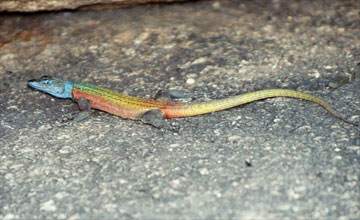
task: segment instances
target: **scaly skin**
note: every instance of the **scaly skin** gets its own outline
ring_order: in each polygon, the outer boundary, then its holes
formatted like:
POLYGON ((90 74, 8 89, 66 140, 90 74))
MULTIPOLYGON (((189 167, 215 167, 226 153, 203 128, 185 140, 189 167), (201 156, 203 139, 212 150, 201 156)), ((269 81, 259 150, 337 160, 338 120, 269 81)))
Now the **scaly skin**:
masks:
MULTIPOLYGON (((183 106, 181 103, 167 102, 158 101, 129 96, 115 92, 114 91, 97 86, 89 84, 81 83, 74 83, 72 93, 74 100, 78 102, 82 98, 88 100, 91 108, 98 109, 112 114, 123 118, 137 120, 146 112, 152 109, 162 109, 165 118, 169 118, 165 112, 166 112, 168 108, 173 107, 173 110, 169 110, 170 114, 183 106)), ((177 117, 181 117, 180 115, 177 117)))
POLYGON ((323 99, 301 92, 293 90, 281 89, 271 89, 252 92, 223 99, 208 102, 192 103, 188 104, 186 103, 168 102, 146 99, 124 95, 98 86, 84 83, 77 83, 54 78, 44 77, 38 80, 33 80, 29 81, 29 86, 57 97, 62 98, 71 98, 80 104, 80 100, 85 100, 90 104, 90 108, 101 110, 123 118, 137 120, 141 118, 144 114, 150 110, 161 110, 163 118, 174 118, 194 116, 223 110, 259 100, 274 97, 287 97, 301 99, 310 101, 320 105, 333 115, 349 124, 356 125, 346 120, 333 110, 323 99))

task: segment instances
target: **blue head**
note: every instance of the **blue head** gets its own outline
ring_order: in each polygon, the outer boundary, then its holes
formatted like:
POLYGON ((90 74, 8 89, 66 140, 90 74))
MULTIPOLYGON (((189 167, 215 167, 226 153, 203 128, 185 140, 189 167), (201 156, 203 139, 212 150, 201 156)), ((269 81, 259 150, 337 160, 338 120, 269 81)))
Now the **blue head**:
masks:
POLYGON ((73 82, 67 81, 60 79, 47 76, 44 76, 39 79, 35 79, 28 81, 28 86, 35 89, 39 90, 59 98, 72 98, 72 96, 73 82))

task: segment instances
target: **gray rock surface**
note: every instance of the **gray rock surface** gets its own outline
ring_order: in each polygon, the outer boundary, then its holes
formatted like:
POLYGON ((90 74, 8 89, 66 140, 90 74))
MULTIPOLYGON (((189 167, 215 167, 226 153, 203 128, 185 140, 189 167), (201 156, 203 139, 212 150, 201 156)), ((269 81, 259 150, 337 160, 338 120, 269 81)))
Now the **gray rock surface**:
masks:
POLYGON ((118 8, 125 7, 133 6, 138 4, 151 3, 165 3, 186 1, 188 0, 50 0, 52 1, 46 0, 0 0, 0 12, 26 12, 49 11, 72 10, 76 9, 89 10, 87 9, 98 10, 113 10, 118 8))
POLYGON ((360 56, 359 1, 258 1, 210 1, 165 5, 152 5, 106 12, 87 11, 31 14, 0 14, 0 219, 118 219, 123 218, 156 219, 357 219, 360 215, 359 201, 360 139, 359 130, 335 118, 318 105, 305 101, 283 98, 268 99, 228 110, 202 116, 167 120, 179 129, 178 133, 154 128, 137 121, 126 120, 98 111, 88 120, 64 127, 57 127, 57 122, 71 113, 78 112, 77 106, 70 100, 59 100, 26 87, 27 80, 47 75, 92 83, 134 96, 150 98, 160 89, 178 89, 192 93, 193 97, 180 100, 186 102, 211 100, 267 88, 287 88, 305 92, 324 98, 334 109, 354 122, 360 123, 360 78, 337 89, 328 88, 328 83, 340 80, 348 73, 356 72, 360 56))

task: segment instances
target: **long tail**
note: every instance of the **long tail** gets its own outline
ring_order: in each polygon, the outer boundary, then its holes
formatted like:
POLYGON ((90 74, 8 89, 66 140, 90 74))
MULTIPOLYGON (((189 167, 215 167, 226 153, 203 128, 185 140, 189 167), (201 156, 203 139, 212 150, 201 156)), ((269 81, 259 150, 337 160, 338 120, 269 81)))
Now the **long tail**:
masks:
POLYGON ((347 123, 357 126, 357 125, 353 123, 346 120, 329 106, 326 101, 320 98, 301 92, 293 90, 281 89, 270 89, 266 90, 262 90, 248 93, 223 99, 206 102, 186 104, 179 108, 170 109, 165 113, 168 118, 182 117, 186 117, 204 114, 227 109, 231 108, 248 103, 268 98, 277 97, 287 97, 301 99, 310 101, 318 104, 324 108, 333 115, 347 123))

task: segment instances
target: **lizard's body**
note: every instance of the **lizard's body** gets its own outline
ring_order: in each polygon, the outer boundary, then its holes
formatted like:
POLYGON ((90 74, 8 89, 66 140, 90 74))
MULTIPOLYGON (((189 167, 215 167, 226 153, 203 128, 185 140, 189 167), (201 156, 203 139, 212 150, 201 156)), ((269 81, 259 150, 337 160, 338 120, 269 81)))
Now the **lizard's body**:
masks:
POLYGON ((343 118, 330 107, 323 99, 301 92, 293 90, 281 89, 271 89, 252 92, 223 99, 206 102, 190 103, 168 102, 141 98, 124 95, 101 87, 85 83, 77 83, 49 77, 43 77, 38 80, 30 80, 27 84, 31 87, 50 94, 59 98, 71 98, 79 104, 80 109, 84 110, 92 108, 101 110, 126 119, 141 120, 157 127, 162 125, 155 124, 148 120, 142 119, 150 113, 150 117, 174 118, 194 116, 223 110, 258 100, 275 97, 287 97, 307 100, 318 104, 324 108, 336 117, 348 123, 353 124, 343 118))

